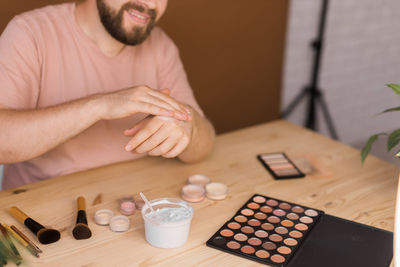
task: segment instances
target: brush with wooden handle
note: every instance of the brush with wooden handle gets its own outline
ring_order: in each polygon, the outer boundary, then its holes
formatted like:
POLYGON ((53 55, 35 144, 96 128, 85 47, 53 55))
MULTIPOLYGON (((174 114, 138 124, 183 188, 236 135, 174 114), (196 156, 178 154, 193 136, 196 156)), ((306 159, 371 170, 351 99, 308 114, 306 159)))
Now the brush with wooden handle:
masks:
POLYGON ((72 232, 75 239, 79 240, 83 239, 87 239, 91 237, 92 233, 88 226, 87 218, 86 213, 86 209, 85 198, 81 197, 78 197, 77 202, 78 213, 77 216, 76 224, 72 232))
POLYGON ((9 209, 10 214, 34 233, 37 237, 40 243, 44 244, 48 244, 53 243, 59 240, 61 235, 60 236, 60 232, 54 229, 46 228, 42 225, 26 215, 26 214, 16 207, 14 206, 9 209))
POLYGON ((13 225, 12 224, 11 228, 15 233, 19 235, 22 239, 26 241, 32 249, 38 253, 42 253, 43 251, 34 243, 22 232, 15 226, 13 225))

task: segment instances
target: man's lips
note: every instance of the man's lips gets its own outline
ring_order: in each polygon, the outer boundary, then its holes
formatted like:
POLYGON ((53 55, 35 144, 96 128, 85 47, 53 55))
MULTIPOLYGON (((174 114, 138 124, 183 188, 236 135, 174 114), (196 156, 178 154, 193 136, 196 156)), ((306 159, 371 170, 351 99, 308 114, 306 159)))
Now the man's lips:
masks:
POLYGON ((127 9, 129 10, 125 10, 129 17, 135 22, 141 24, 147 24, 150 18, 150 16, 148 14, 140 12, 134 9, 127 9))

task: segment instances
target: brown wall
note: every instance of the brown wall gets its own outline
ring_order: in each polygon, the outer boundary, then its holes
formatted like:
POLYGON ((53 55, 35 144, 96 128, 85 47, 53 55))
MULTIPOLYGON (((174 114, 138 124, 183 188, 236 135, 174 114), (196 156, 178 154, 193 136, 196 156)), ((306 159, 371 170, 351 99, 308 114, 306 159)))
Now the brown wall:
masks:
MULTIPOLYGON (((182 58, 191 84, 198 100, 203 109, 215 126, 219 133, 279 118, 279 108, 284 42, 288 5, 288 0, 253 0, 249 1, 235 0, 170 0, 167 11, 160 24, 174 40, 180 49, 182 58)), ((0 33, 14 14, 27 10, 53 3, 67 2, 63 0, 44 0, 26 1, 17 0, 15 1, 4 1, 0 6, 0 33)))
POLYGON ((177 44, 181 51, 181 55, 187 71, 189 79, 198 100, 219 133, 279 118, 280 95, 284 42, 288 4, 288 0, 170 0, 167 12, 161 22, 163 27, 177 44))

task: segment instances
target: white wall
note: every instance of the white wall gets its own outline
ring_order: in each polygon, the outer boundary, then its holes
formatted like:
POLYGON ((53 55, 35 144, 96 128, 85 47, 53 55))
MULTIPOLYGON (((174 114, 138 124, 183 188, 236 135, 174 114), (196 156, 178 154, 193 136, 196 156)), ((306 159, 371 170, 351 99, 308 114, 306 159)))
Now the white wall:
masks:
MULTIPOLYGON (((375 133, 400 128, 400 113, 377 116, 374 115, 389 107, 400 106, 400 98, 384 85, 391 82, 400 82, 400 0, 330 0, 329 10, 325 35, 325 48, 321 67, 320 86, 323 91, 341 141, 360 148, 369 136, 375 133)), ((283 83, 282 108, 286 107, 298 92, 309 82, 312 54, 309 44, 316 34, 319 17, 321 0, 291 0, 283 83)), ((298 124, 304 124, 305 102, 290 115, 289 120, 298 124)), ((322 123, 320 132, 328 136, 327 127, 322 123)), ((376 153, 381 153, 381 147, 376 153)))

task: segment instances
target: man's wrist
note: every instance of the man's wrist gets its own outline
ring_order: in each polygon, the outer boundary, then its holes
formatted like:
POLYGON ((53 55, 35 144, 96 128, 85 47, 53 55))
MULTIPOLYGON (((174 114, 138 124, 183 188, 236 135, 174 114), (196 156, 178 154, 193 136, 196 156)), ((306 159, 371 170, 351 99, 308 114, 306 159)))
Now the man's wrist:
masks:
POLYGON ((89 98, 86 104, 89 114, 97 121, 101 120, 106 119, 108 110, 108 105, 106 99, 106 95, 102 94, 97 94, 90 97, 89 98))

